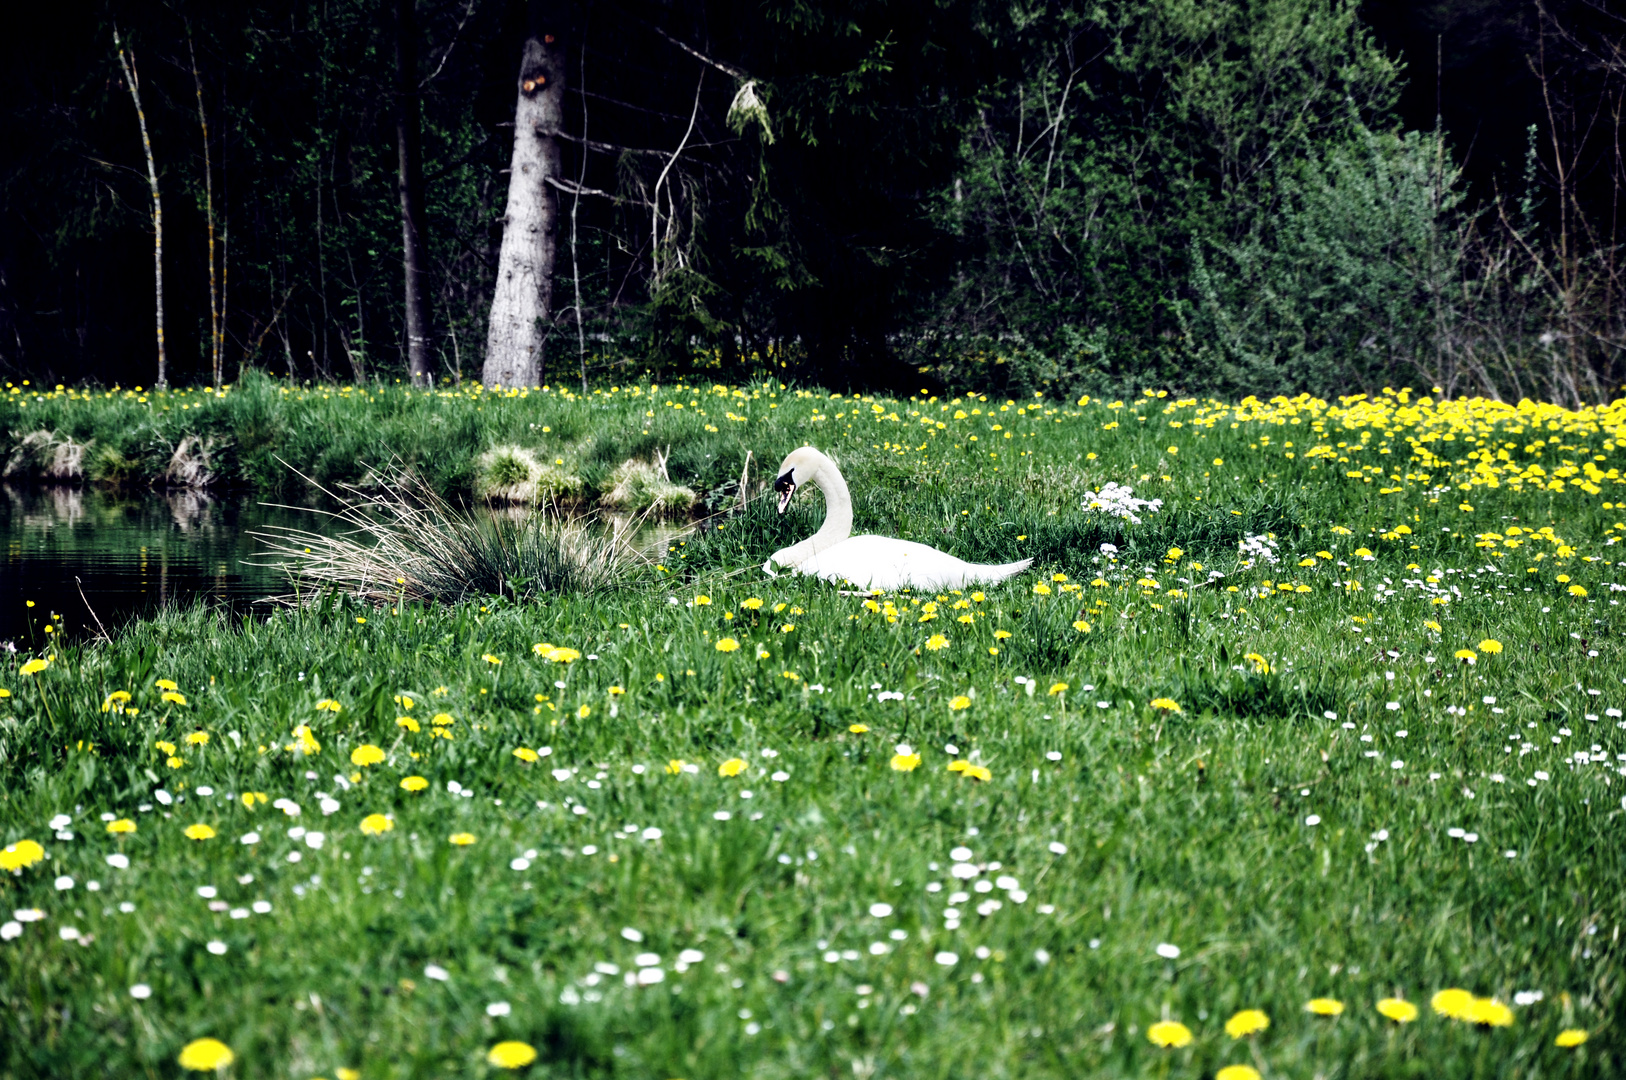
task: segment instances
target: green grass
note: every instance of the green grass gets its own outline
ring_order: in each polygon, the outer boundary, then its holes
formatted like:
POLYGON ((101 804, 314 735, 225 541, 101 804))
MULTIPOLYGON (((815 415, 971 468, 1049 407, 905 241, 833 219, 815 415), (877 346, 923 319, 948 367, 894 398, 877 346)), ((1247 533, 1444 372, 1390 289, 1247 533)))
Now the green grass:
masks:
MULTIPOLYGON (((818 526, 819 497, 805 493, 782 519, 761 499, 716 530, 672 542, 663 563, 611 594, 393 609, 345 602, 233 623, 197 608, 134 624, 110 643, 56 643, 49 669, 0 681, 0 841, 38 840, 51 858, 0 880, 0 922, 15 908, 45 912, 0 946, 0 1075, 177 1075, 180 1048, 207 1035, 233 1048, 232 1076, 486 1076, 491 1045, 516 1038, 538 1049, 531 1075, 569 1077, 951 1077, 1200 1076, 1240 1061, 1273 1076, 1538 1077, 1620 1074, 1626 730, 1616 557, 1620 414, 1379 403, 1212 406, 1155 400, 1022 410, 997 401, 862 401, 764 386, 733 399, 701 388, 612 396, 377 405, 556 428, 585 468, 631 457, 644 421, 696 489, 737 480, 746 448, 768 469, 804 439, 836 453, 853 490, 858 528, 921 540, 978 561, 1036 556, 1036 570, 981 595, 863 597, 757 570, 769 553, 818 526), (1513 1005, 1512 1026, 1486 1029, 1432 1015, 1428 997, 1452 986, 1513 1005), (1112 479, 1167 502, 1139 526, 1082 512, 1085 493, 1112 479), (1243 568, 1237 542, 1274 531, 1281 564, 1243 568), (1269 1013, 1267 1032, 1234 1042, 1222 1025, 1244 1007, 1269 1013), (1145 1032, 1165 1016, 1191 1027, 1190 1047, 1155 1048, 1145 1032), (1396 993, 1423 1007, 1416 1023, 1395 1026, 1372 1007, 1396 993), (1017 878, 982 895, 950 873, 962 844, 982 881, 1017 878), (626 986, 641 952, 658 955, 661 983, 626 986), (310 725, 320 753, 289 753, 296 725, 310 725), (298 803, 300 816, 239 799, 246 791, 298 803), (595 458, 598 425, 613 414, 618 444, 595 458), (913 772, 889 766, 899 741, 922 756, 913 772), (1303 1011, 1314 996, 1345 1004, 1332 1020, 1303 1011), (947 771, 953 759, 986 766, 987 783, 947 771), (133 693, 134 716, 101 707, 119 689, 133 693), (136 821, 135 834, 108 836, 104 813, 136 821), (539 642, 579 651, 569 664, 533 652, 539 642), (1552 1045, 1571 1026, 1591 1033, 1579 1050, 1552 1045), (363 744, 388 755, 365 769, 349 762, 363 744), (387 834, 360 832, 371 813, 394 815, 387 834), (174 680, 187 703, 162 702, 156 680, 174 680), (201 821, 218 836, 189 841, 181 830, 201 821)), ((378 440, 365 402, 307 404, 378 440)))

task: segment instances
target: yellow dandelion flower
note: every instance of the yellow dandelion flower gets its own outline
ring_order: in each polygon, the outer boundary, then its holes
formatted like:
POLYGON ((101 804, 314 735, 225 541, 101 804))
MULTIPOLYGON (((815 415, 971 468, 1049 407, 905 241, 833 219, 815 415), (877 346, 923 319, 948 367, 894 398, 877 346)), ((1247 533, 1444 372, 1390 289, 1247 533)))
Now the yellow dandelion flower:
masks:
POLYGON ((1271 669, 1269 663, 1263 655, 1256 653, 1246 653, 1243 659, 1252 665, 1253 669, 1256 674, 1269 674, 1271 669))
POLYGON ((971 704, 971 699, 965 695, 957 695, 949 701, 948 706, 951 711, 962 711, 968 709, 971 704))
POLYGON ((1004 640, 1009 639, 1013 634, 1009 631, 1001 629, 994 631, 995 640, 1004 640))
POLYGON ((1052 591, 1050 587, 1043 583, 1034 584, 1032 592, 1036 595, 1051 595, 1052 591))
POLYGON ((1493 998, 1475 998, 1466 1011, 1462 1019, 1473 1023, 1496 1027, 1512 1026, 1514 1016, 1508 1006, 1493 998))
POLYGON ((415 793, 427 789, 429 785, 427 779, 421 776, 414 775, 403 778, 400 782, 399 786, 404 790, 415 793))
POLYGON ((1471 665, 1475 663, 1477 659, 1477 655, 1474 651, 1465 648, 1458 650, 1453 654, 1455 658, 1463 661, 1471 665))
POLYGON ((591 715, 592 709, 590 705, 583 704, 577 709, 576 714, 579 719, 586 719, 591 715))
POLYGON ((1419 1015, 1419 1011, 1416 1005, 1406 1000, 1395 998, 1386 998, 1379 1001, 1376 1006, 1377 1011, 1383 1016, 1397 1023, 1405 1024, 1415 1021, 1419 1015))
POLYGON ((218 1040, 211 1038, 201 1038, 188 1043, 182 1050, 177 1060, 181 1067, 190 1071, 209 1072, 223 1069, 235 1060, 235 1056, 230 1048, 218 1040))
POLYGON ((715 649, 720 652, 729 653, 736 651, 740 648, 740 644, 736 639, 729 637, 725 637, 718 640, 715 645, 715 649))
POLYGON ((35 658, 24 663, 20 670, 22 675, 31 676, 47 669, 50 665, 49 661, 44 659, 35 658))
POLYGON ((1152 1024, 1147 1030, 1147 1039, 1158 1047, 1173 1048, 1184 1047, 1193 1041, 1191 1030, 1181 1023, 1174 1021, 1163 1021, 1152 1024))
POLYGON ((608 688, 608 693, 612 696, 622 696, 626 692, 624 688, 618 685, 613 685, 608 688))
POLYGON ((457 722, 450 714, 442 712, 432 717, 430 723, 434 726, 449 726, 457 722))
POLYGON ((925 648, 929 651, 938 651, 947 647, 950 643, 948 638, 941 634, 934 634, 925 642, 925 648))
POLYGON ((319 711, 326 711, 334 713, 340 712, 342 707, 340 703, 334 699, 326 698, 318 701, 314 707, 319 711))
POLYGON ((7 846, 0 853, 0 870, 8 871, 26 868, 44 859, 45 855, 44 848, 36 841, 24 839, 7 846))
POLYGON ((912 771, 920 765, 922 759, 918 753, 896 754, 890 760, 890 766, 893 771, 906 772, 912 771))
POLYGON ((216 831, 207 824, 196 823, 184 829, 184 834, 187 838, 197 841, 203 841, 216 837, 216 831))
POLYGON ((1427 620, 1424 624, 1426 628, 1436 633, 1441 633, 1443 631, 1441 624, 1434 620, 1427 620))
POLYGON ((1270 1019, 1262 1010, 1249 1009, 1237 1012, 1225 1024, 1225 1032, 1235 1040, 1265 1030, 1270 1026, 1270 1019))
POLYGON ((456 846, 468 846, 475 843, 476 839, 473 834, 465 832, 453 833, 448 839, 450 843, 456 846))
POLYGON ((137 826, 131 819, 117 819, 107 824, 106 831, 111 834, 127 834, 137 831, 137 826))
POLYGON ((1069 684, 1059 681, 1054 683, 1049 687, 1048 694, 1052 696, 1066 692, 1069 688, 1069 684))
POLYGON ((393 829, 394 825, 393 821, 384 814, 374 813, 365 817, 360 824, 360 831, 366 835, 380 835, 393 829))
POLYGON ((673 775, 681 774, 684 770, 686 763, 683 759, 671 759, 666 768, 667 773, 673 775))
POLYGON ((502 663, 502 659, 490 653, 482 654, 482 659, 489 664, 495 666, 500 666, 502 663))
POLYGON ((739 605, 744 609, 754 611, 760 610, 763 605, 763 601, 757 597, 748 597, 739 605))
POLYGON ((352 764, 362 768, 384 761, 386 756, 384 751, 378 746, 371 744, 364 744, 352 750, 350 757, 352 764))
POLYGON ((868 726, 860 723, 856 723, 849 726, 849 732, 856 734, 862 734, 866 733, 870 730, 868 726))
POLYGON ((1149 707, 1174 713, 1179 713, 1183 711, 1180 705, 1172 699, 1165 697, 1153 698, 1149 707))
POLYGON ((397 718, 395 722, 397 726, 405 729, 410 732, 415 733, 419 732, 421 729, 419 722, 410 717, 403 716, 397 718))
POLYGON ((168 703, 178 704, 183 706, 188 704, 186 697, 181 693, 174 691, 166 691, 161 694, 161 701, 168 703))
POLYGON ((721 763, 718 768, 718 775, 725 777, 735 777, 745 770, 747 764, 743 759, 735 757, 721 763))
POLYGON ((533 750, 523 747, 513 749, 512 755, 517 758, 528 763, 533 763, 539 760, 539 755, 533 750))
POLYGON ((166 764, 169 768, 174 769, 182 768, 185 764, 185 759, 177 756, 171 756, 166 759, 166 764))
POLYGON ((1568 593, 1573 596, 1579 598, 1585 598, 1588 594, 1587 589, 1577 584, 1572 584, 1567 589, 1568 593))
POLYGON ((178 748, 172 743, 166 740, 157 740, 154 745, 156 749, 168 755, 174 755, 178 748))
POLYGON ((199 731, 195 731, 188 734, 184 740, 191 745, 206 745, 210 739, 208 732, 199 731))
POLYGON ((487 1058, 488 1063, 494 1066, 507 1069, 518 1069, 533 1063, 537 1057, 537 1052, 530 1044, 519 1041, 505 1041, 496 1044, 488 1051, 487 1058))
POLYGON ((155 687, 161 690, 178 690, 178 685, 175 681, 168 679, 159 679, 155 681, 155 687))
POLYGON ((960 771, 962 776, 983 782, 991 781, 991 771, 985 767, 972 764, 968 764, 965 768, 960 771))
POLYGON ((695 606, 704 606, 712 604, 711 598, 707 595, 702 594, 696 596, 694 599, 695 606))
POLYGON ((1432 1010, 1437 1014, 1448 1018, 1461 1020, 1466 1018, 1468 1012, 1474 1001, 1473 995, 1468 991, 1457 988, 1449 988, 1435 993, 1432 997, 1430 1003, 1432 1010))
POLYGON ((1219 1069, 1215 1074, 1215 1080, 1261 1080, 1261 1075, 1254 1067, 1244 1064, 1233 1064, 1219 1069))
POLYGON ((1306 1003, 1305 1010, 1313 1014, 1323 1016, 1338 1016, 1344 1011, 1344 1006, 1339 1000, 1328 998, 1315 998, 1306 1003))
POLYGON ((1092 628, 1091 624, 1084 620, 1075 620, 1072 624, 1073 629, 1082 633, 1087 633, 1091 632, 1092 628))
POLYGON ((1567 1029, 1560 1032, 1555 1039, 1555 1045, 1564 1048, 1572 1048, 1584 1044, 1588 1038, 1588 1032, 1583 1029, 1567 1029))
POLYGON ((1487 638, 1479 642, 1478 647, 1479 652, 1489 655, 1493 655, 1500 654, 1503 650, 1503 644, 1496 640, 1487 638))

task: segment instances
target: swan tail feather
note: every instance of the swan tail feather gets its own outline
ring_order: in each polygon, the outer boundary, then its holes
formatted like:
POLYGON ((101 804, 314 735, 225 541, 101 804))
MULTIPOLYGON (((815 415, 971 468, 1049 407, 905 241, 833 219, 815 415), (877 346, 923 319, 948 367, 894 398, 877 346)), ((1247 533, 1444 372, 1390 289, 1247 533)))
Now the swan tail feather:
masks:
POLYGON ((1014 562, 996 565, 977 565, 973 567, 977 581, 989 584, 993 584, 1014 576, 1026 570, 1031 566, 1033 559, 1029 558, 1014 562))

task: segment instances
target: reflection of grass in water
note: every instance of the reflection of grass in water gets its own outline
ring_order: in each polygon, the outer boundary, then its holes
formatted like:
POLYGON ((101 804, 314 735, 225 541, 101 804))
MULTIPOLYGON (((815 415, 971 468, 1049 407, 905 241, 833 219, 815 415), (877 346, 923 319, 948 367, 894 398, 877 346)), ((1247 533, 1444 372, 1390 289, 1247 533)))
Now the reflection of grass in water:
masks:
POLYGON ((288 602, 308 602, 335 591, 381 607, 408 601, 453 602, 471 597, 501 595, 523 598, 552 593, 589 593, 622 583, 649 561, 632 542, 638 523, 628 518, 566 517, 547 510, 515 516, 457 509, 410 474, 398 470, 383 473, 374 491, 338 498, 339 509, 325 512, 337 527, 331 534, 280 525, 253 533, 269 549, 258 564, 282 568, 295 588, 288 602))

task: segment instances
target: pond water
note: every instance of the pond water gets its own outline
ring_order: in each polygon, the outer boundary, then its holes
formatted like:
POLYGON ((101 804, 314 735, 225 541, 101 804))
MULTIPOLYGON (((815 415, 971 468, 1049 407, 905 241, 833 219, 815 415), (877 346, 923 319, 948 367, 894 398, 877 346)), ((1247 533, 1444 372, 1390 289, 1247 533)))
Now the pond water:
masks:
POLYGON ((0 640, 27 651, 45 640, 43 628, 51 614, 61 615, 57 630, 75 638, 97 632, 97 619, 108 630, 169 603, 189 605, 200 597, 238 612, 271 609, 255 601, 286 591, 284 575, 274 569, 246 564, 262 547, 249 532, 274 525, 320 530, 325 520, 321 515, 268 505, 253 497, 211 495, 198 492, 121 492, 92 488, 16 488, 0 487, 0 531, 7 541, 5 560, 0 566, 0 640))

